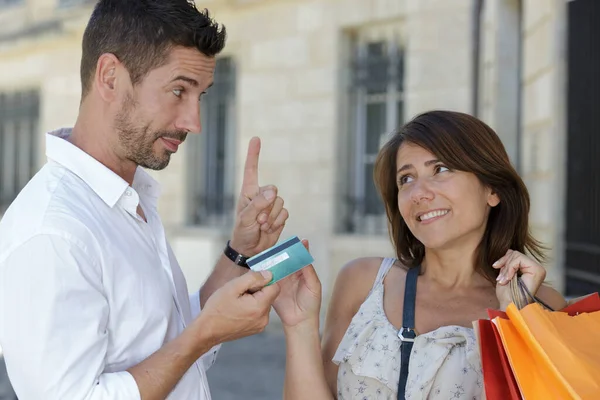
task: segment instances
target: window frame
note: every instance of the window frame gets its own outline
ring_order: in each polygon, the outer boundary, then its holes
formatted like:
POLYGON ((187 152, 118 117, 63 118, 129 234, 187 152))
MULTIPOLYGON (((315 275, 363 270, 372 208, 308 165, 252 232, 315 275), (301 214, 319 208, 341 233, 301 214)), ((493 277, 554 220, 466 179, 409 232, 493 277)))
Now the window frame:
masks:
POLYGON ((406 49, 396 32, 382 35, 356 35, 350 38, 350 70, 348 76, 348 111, 350 118, 346 138, 350 139, 347 145, 348 149, 345 155, 347 161, 343 167, 345 184, 343 189, 345 198, 341 223, 338 227, 339 233, 381 235, 387 234, 387 221, 383 204, 375 188, 371 172, 379 149, 404 121, 406 106, 406 92, 404 83, 406 78, 406 49), (368 72, 373 53, 368 50, 370 46, 379 45, 383 50, 381 54, 385 67, 385 82, 372 82, 368 72), (374 144, 368 140, 373 140, 373 133, 369 132, 369 107, 373 105, 383 105, 385 116, 380 122, 381 128, 377 141, 377 149, 371 148, 374 144), (379 86, 379 91, 373 86, 379 86))
POLYGON ((234 194, 235 182, 236 117, 236 66, 232 57, 222 57, 217 60, 215 71, 215 80, 213 85, 202 98, 200 106, 201 114, 202 134, 188 135, 188 186, 187 201, 188 201, 186 222, 189 226, 216 228, 221 227, 227 229, 233 227, 235 204, 237 198, 234 194), (214 174, 221 168, 222 178, 214 174), (225 114, 219 117, 220 112, 225 114))
POLYGON ((24 89, 26 90, 0 91, 0 213, 4 212, 38 170, 38 149, 40 118, 40 91, 36 89, 24 89))

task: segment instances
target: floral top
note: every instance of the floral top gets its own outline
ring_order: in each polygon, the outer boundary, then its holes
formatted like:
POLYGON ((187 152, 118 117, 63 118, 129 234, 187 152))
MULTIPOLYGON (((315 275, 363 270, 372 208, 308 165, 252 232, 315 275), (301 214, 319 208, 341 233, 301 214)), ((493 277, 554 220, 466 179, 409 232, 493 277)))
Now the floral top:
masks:
MULTIPOLYGON (((357 313, 353 318, 338 348, 333 360, 339 366, 337 387, 338 391, 338 400, 396 400, 400 369, 400 341, 397 330, 386 317, 383 306, 384 278, 396 260, 388 258, 383 261, 372 289, 357 313)), ((443 326, 433 331, 417 336, 414 342, 410 358, 406 394, 406 400, 437 399, 464 399, 473 400, 483 398, 483 380, 477 344, 473 329, 457 326, 443 326)))

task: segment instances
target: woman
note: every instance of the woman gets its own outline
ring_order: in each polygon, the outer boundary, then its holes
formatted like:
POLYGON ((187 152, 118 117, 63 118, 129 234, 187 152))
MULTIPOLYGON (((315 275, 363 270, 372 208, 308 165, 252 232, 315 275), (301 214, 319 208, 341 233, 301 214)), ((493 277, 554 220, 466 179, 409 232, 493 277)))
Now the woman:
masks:
POLYGON ((529 232, 528 218, 530 203, 526 187, 512 166, 500 140, 491 128, 474 117, 457 112, 433 111, 418 116, 399 130, 380 151, 375 165, 375 181, 386 208, 396 259, 365 258, 352 261, 342 269, 337 278, 328 310, 321 348, 319 338, 320 283, 311 266, 290 279, 282 281, 282 294, 274 305, 284 325, 287 344, 285 399, 449 399, 480 399, 483 392, 482 375, 472 324, 474 320, 487 318, 486 308, 503 309, 510 303, 509 281, 518 271, 528 290, 554 309, 562 309, 567 303, 558 292, 542 284, 545 277, 542 249, 529 232))

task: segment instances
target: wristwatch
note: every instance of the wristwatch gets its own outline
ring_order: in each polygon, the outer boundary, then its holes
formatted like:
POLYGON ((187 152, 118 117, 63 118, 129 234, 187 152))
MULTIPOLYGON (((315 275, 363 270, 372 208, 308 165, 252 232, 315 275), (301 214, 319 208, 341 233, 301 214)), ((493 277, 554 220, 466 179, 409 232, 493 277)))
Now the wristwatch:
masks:
POLYGON ((247 264, 246 262, 249 257, 243 256, 243 255, 239 253, 230 246, 230 241, 228 240, 227 244, 224 250, 224 255, 228 258, 234 263, 239 266, 246 268, 250 268, 247 264))

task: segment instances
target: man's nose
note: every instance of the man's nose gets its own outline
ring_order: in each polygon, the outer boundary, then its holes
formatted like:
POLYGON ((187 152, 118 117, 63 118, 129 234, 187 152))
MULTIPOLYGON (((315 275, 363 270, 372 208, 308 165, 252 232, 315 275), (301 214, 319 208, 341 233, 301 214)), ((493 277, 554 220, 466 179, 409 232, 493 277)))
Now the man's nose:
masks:
POLYGON ((200 109, 200 104, 198 101, 190 102, 190 105, 186 108, 182 114, 178 119, 176 123, 176 128, 190 133, 200 133, 202 128, 201 126, 200 109))

